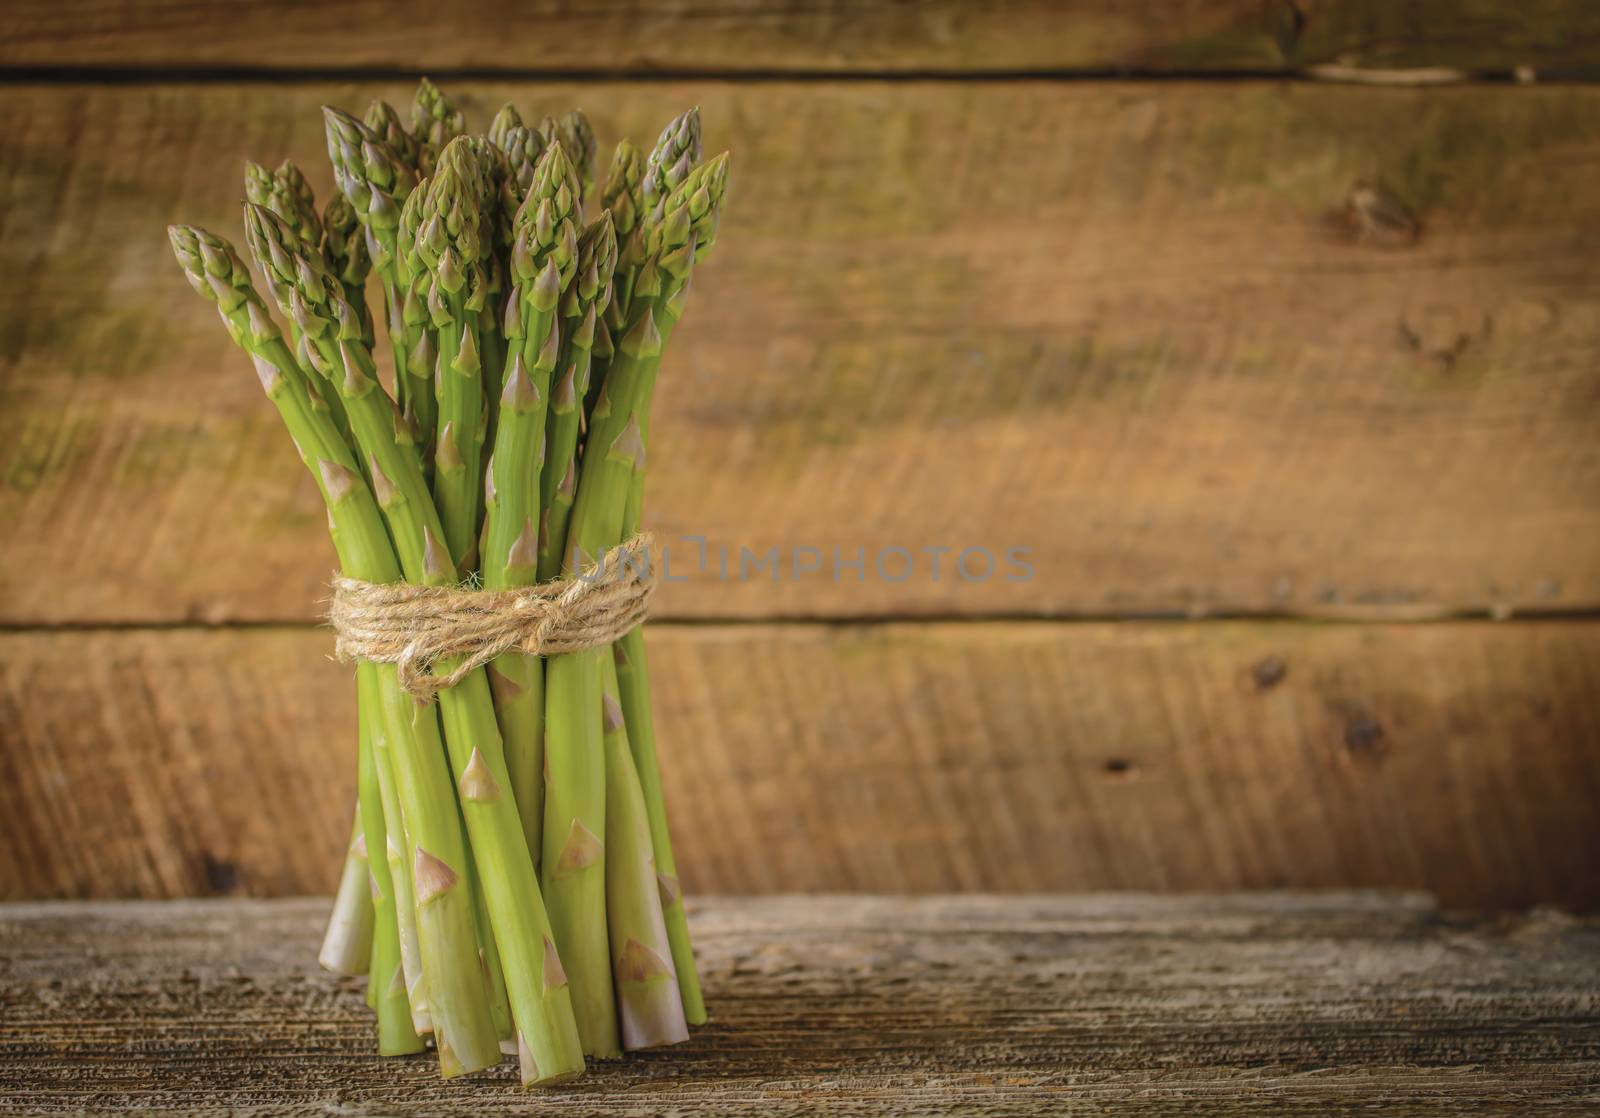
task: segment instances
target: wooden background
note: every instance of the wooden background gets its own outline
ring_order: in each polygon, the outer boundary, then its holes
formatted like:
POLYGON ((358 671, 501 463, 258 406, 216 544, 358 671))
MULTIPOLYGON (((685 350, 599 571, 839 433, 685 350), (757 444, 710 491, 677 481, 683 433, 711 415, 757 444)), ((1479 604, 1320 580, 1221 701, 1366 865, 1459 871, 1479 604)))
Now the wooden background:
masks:
POLYGON ((243 160, 294 157, 328 190, 317 105, 407 98, 418 70, 434 73, 480 125, 507 98, 536 113, 581 104, 608 146, 698 102, 711 149, 735 152, 732 206, 662 380, 649 518, 658 531, 734 549, 1029 548, 1033 580, 690 579, 664 588, 651 637, 667 776, 685 881, 695 891, 1189 889, 1384 885, 1433 889, 1450 905, 1600 907, 1600 376, 1600 12, 1588 3, 1195 0, 956 3, 495 4, 17 1, 0 21, 0 899, 305 893, 332 887, 353 789, 351 686, 315 621, 332 561, 319 505, 250 373, 170 261, 163 225, 182 218, 235 236, 243 160))

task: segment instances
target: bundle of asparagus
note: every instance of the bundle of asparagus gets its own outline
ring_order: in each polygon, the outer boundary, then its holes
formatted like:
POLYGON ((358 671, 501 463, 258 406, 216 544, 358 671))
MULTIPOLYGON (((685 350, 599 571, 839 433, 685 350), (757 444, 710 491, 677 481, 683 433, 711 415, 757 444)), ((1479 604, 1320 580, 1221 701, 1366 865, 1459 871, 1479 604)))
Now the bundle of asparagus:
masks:
MULTIPOLYGON (((579 575, 638 531, 652 395, 663 348, 682 312, 693 268, 712 246, 727 182, 727 155, 702 163, 697 110, 672 120, 648 154, 623 139, 593 200, 595 135, 581 111, 527 125, 512 104, 500 109, 486 135, 466 135, 462 113, 426 78, 417 92, 409 130, 386 102, 373 103, 363 119, 325 108, 326 137, 338 192, 319 214, 308 181, 294 164, 246 169, 245 242, 289 331, 283 333, 231 244, 197 227, 171 226, 170 242, 194 289, 216 306, 234 342, 246 352, 323 496, 343 577, 363 583, 518 588, 579 575), (388 335, 394 377, 384 381, 375 350, 378 319, 388 335)), ((445 1077, 469 1073, 517 1054, 523 1083, 546 1083, 581 1073, 586 1059, 682 1041, 705 1017, 675 868, 656 758, 644 644, 637 628, 616 642, 546 657, 510 649, 430 699, 405 690, 394 663, 358 661, 358 811, 321 959, 332 971, 365 975, 381 1054, 415 1053, 432 1040, 445 1077)))

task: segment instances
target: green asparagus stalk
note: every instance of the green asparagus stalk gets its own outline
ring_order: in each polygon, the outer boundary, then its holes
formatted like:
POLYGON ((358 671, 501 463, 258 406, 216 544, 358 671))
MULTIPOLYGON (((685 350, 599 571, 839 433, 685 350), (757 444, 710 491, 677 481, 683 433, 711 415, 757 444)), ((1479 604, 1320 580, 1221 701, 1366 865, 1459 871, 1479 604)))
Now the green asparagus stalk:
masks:
POLYGON ((602 657, 602 672, 606 799, 607 913, 623 1045, 628 1051, 673 1044, 688 1039, 688 1028, 663 913, 648 817, 618 695, 617 671, 610 657, 602 657))
MULTIPOLYGON (((677 116, 663 129, 648 156, 641 161, 631 142, 624 141, 614 154, 602 198, 614 214, 625 213, 631 220, 618 219, 619 255, 616 284, 618 297, 614 299, 608 324, 613 337, 621 337, 632 317, 634 288, 649 253, 646 240, 651 225, 661 219, 660 210, 666 196, 683 181, 700 160, 702 147, 700 114, 697 106, 677 116)), ((597 367, 585 407, 586 413, 593 410, 608 364, 603 360, 597 367)))
MULTIPOLYGON (((577 1074, 583 1067, 568 991, 514 802, 505 792, 510 785, 485 673, 479 670, 439 694, 438 712, 497 946, 502 959, 517 1031, 524 1082, 544 1082, 577 1074)), ((362 344, 336 285, 318 273, 316 262, 270 212, 247 206, 246 226, 251 247, 286 313, 302 321, 320 359, 317 371, 343 396, 361 452, 367 457, 373 484, 407 580, 428 586, 454 583, 457 571, 445 547, 443 522, 430 498, 414 452, 395 437, 398 425, 392 404, 376 388, 372 357, 362 344)), ((445 252, 466 253, 447 211, 429 209, 418 237, 420 251, 438 261, 428 297, 430 307, 442 306, 449 293, 444 279, 460 272, 442 264, 445 252)), ((418 707, 417 726, 436 727, 429 704, 418 707)), ((455 205, 460 194, 429 191, 428 198, 455 205)), ((460 895, 458 870, 439 889, 460 895)), ((423 895, 422 874, 415 875, 420 906, 423 895)), ((424 953, 424 965, 433 991, 433 971, 424 953)), ((437 667, 447 673, 454 665, 448 660, 437 667)))
POLYGON ((485 249, 482 259, 484 306, 477 323, 485 433, 482 442, 484 448, 494 446, 498 421, 499 398, 508 350, 503 330, 503 318, 507 308, 508 283, 505 261, 511 242, 513 217, 520 204, 513 182, 510 164, 504 152, 487 137, 470 136, 467 141, 480 169, 487 190, 481 204, 482 239, 485 249))
MULTIPOLYGON (((516 1031, 509 1003, 509 994, 502 963, 494 936, 486 898, 473 859, 469 857, 464 875, 470 889, 473 902, 479 961, 501 1052, 507 1055, 517 1055, 516 1031)), ((470 835, 464 831, 462 840, 470 846, 470 835)))
MULTIPOLYGON (((614 647, 621 703, 627 723, 629 741, 648 816, 663 909, 684 1010, 689 1024, 703 1024, 707 1018, 690 939, 685 909, 674 856, 656 752, 647 660, 642 629, 631 630, 614 647)), ((675 229, 687 217, 697 258, 708 252, 715 240, 717 223, 726 189, 727 160, 723 157, 694 172, 694 181, 677 189, 661 206, 661 237, 666 237, 669 220, 675 229)), ((627 539, 639 530, 645 471, 639 470, 633 478, 623 518, 622 537, 627 539)), ((682 312, 688 282, 686 275, 660 304, 663 314, 675 322, 682 312)), ((643 438, 649 440, 653 378, 645 390, 640 412, 643 438)), ((657 236, 653 222, 650 237, 657 236)))
MULTIPOLYGON (((601 204, 612 213, 618 242, 618 259, 615 271, 614 293, 591 356, 591 368, 586 389, 580 388, 580 402, 584 416, 592 411, 612 355, 611 329, 626 329, 634 282, 644 258, 645 221, 646 211, 642 190, 645 160, 631 140, 623 139, 615 149, 601 194, 601 204)), ((562 506, 555 515, 563 529, 572 504, 569 492, 563 495, 562 506)), ((560 564, 559 545, 556 552, 549 577, 553 577, 560 564)), ((555 486, 552 482, 548 487, 547 501, 554 499, 555 486)))
MULTIPOLYGON (((472 947, 471 899, 454 887, 465 858, 431 707, 419 708, 399 687, 393 667, 362 662, 357 671, 374 676, 393 753, 394 768, 414 869, 418 931, 428 983, 429 1002, 442 1073, 451 1077, 496 1063, 499 1050, 472 947), (435 730, 431 750, 424 739, 428 726, 435 730)), ((376 502, 339 433, 315 402, 316 395, 257 295, 241 262, 227 242, 187 226, 170 229, 174 250, 193 288, 216 304, 234 340, 252 356, 265 390, 279 411, 328 506, 342 567, 349 576, 377 583, 397 581, 401 572, 376 502)), ((292 282, 298 276, 327 296, 338 286, 318 270, 321 261, 267 210, 247 204, 247 221, 259 262, 278 296, 310 340, 320 342, 331 324, 292 282)), ((360 343, 354 314, 347 309, 337 317, 341 332, 360 343)))
POLYGON ((329 269, 340 282, 346 299, 357 311, 362 323, 364 341, 370 348, 375 342, 374 322, 365 295, 365 285, 371 269, 371 258, 362 232, 358 215, 343 194, 335 193, 323 211, 322 222, 322 251, 329 269))
MULTIPOLYGON (((610 653, 600 648, 556 656, 546 663, 547 770, 543 876, 558 943, 574 977, 575 1005, 586 1052, 599 1056, 615 1055, 619 1046, 612 1000, 611 963, 605 929, 607 862, 605 846, 607 799, 601 710, 603 665, 610 653)), ((602 398, 594 410, 569 527, 563 538, 552 520, 550 538, 562 541, 563 574, 574 575, 620 541, 621 524, 634 473, 643 468, 644 448, 637 409, 647 395, 663 341, 656 321, 673 322, 695 253, 687 192, 651 248, 653 255, 640 275, 650 281, 636 285, 645 296, 639 313, 618 340, 602 398)), ((704 198, 708 214, 720 201, 727 162, 723 158, 707 179, 716 189, 704 198)), ((552 396, 553 423, 561 423, 564 386, 558 385, 552 396)))
MULTIPOLYGON (((590 303, 580 292, 567 291, 562 308, 562 345, 551 389, 545 451, 539 467, 540 507, 538 574, 541 581, 553 579, 561 572, 563 547, 576 490, 576 454, 582 420, 580 410, 590 374, 596 329, 610 299, 590 303)), ((616 256, 615 234, 608 219, 602 227, 595 223, 585 230, 588 251, 608 275, 614 273, 616 256)), ((611 283, 600 285, 609 296, 611 283)))
MULTIPOLYGON (((336 973, 355 974, 367 969, 372 939, 373 911, 364 877, 366 873, 366 850, 360 840, 361 820, 358 810, 336 900, 320 956, 324 966, 336 973)), ((324 233, 317 215, 312 188, 294 163, 285 159, 275 173, 253 162, 246 163, 245 190, 247 198, 274 211, 304 239, 319 241, 324 233)), ((329 411, 342 433, 348 433, 342 410, 335 403, 329 411)))
POLYGON ((611 322, 624 322, 631 303, 633 280, 643 260, 645 204, 643 194, 644 158, 631 139, 622 139, 615 148, 601 193, 601 205, 611 212, 619 246, 615 297, 612 304, 611 322))
POLYGON ((486 299, 485 261, 492 247, 484 239, 483 208, 489 201, 488 177, 468 137, 451 141, 439 158, 437 172, 426 184, 415 249, 430 278, 427 303, 438 346, 435 385, 438 419, 433 496, 443 524, 445 542, 454 568, 464 573, 477 568, 478 504, 482 482, 483 415, 484 403, 478 320, 486 299))
MULTIPOLYGON (((642 627, 632 630, 613 646, 619 697, 627 727, 629 745, 648 820, 661 906, 686 1021, 693 1026, 706 1023, 707 1015, 688 929, 683 893, 674 856, 656 750, 645 643, 642 627)), ((638 531, 637 521, 624 519, 624 538, 638 531)))
POLYGON ((399 950, 400 973, 397 977, 391 970, 384 995, 406 998, 413 1030, 421 1035, 433 1032, 432 1018, 427 1005, 427 983, 424 977, 412 870, 415 846, 409 838, 396 781, 394 751, 391 747, 389 723, 382 710, 383 695, 379 694, 374 709, 372 745, 380 801, 385 827, 384 861, 387 865, 389 883, 394 895, 394 912, 399 950))
POLYGON ((546 785, 542 879, 556 941, 572 979, 572 1001, 584 1053, 601 1059, 620 1055, 605 920, 604 814, 605 810, 604 768, 599 722, 599 676, 591 655, 577 653, 553 658, 546 664, 546 785))
POLYGON ((336 185, 355 211, 366 231, 372 270, 393 281, 398 264, 396 244, 401 209, 419 181, 409 162, 371 129, 342 110, 324 106, 325 136, 336 185))
POLYGON ((370 268, 377 274, 383 291, 386 323, 391 342, 395 371, 394 397, 415 437, 426 448, 433 432, 433 355, 426 329, 427 315, 420 298, 415 294, 402 245, 402 215, 418 185, 413 165, 418 153, 415 144, 399 126, 391 107, 378 101, 369 109, 368 118, 382 128, 382 134, 336 108, 323 109, 327 147, 337 186, 362 225, 370 268), (397 151, 392 140, 408 145, 397 151))
POLYGON ((378 1021, 379 1052, 383 1055, 402 1055, 421 1051, 425 1045, 414 1026, 403 978, 397 892, 385 852, 390 844, 378 773, 380 749, 376 739, 387 733, 381 723, 381 699, 376 690, 376 676, 371 672, 358 674, 358 704, 360 715, 359 798, 362 827, 369 858, 369 879, 374 921, 369 990, 378 1021))
MULTIPOLYGON (((286 160, 273 173, 252 162, 246 164, 245 189, 247 199, 274 212, 302 238, 313 244, 320 244, 323 238, 323 229, 315 208, 314 193, 304 175, 292 161, 286 160)), ((326 400, 325 404, 340 433, 348 440, 350 427, 338 400, 326 400)), ((297 327, 292 329, 292 337, 297 351, 303 342, 297 327)))
MULTIPOLYGON (((603 1058, 619 1054, 606 926, 605 812, 607 807, 601 713, 601 650, 592 649, 554 656, 547 661, 546 809, 542 874, 559 947, 573 977, 575 1010, 586 1053, 603 1058)), ((569 536, 574 558, 569 558, 563 573, 575 577, 588 561, 617 543, 628 484, 643 452, 636 421, 618 431, 615 424, 591 432, 569 536)), ((649 310, 620 346, 616 368, 651 360, 659 351, 660 340, 649 310)), ((631 418, 635 399, 631 390, 613 396, 613 411, 631 418)))
MULTIPOLYGON (((601 712, 603 660, 610 656, 604 648, 553 656, 547 663, 547 769, 543 875, 559 946, 574 978, 576 1010, 587 1053, 602 1057, 618 1054, 618 1041, 606 928, 606 789, 601 712)), ((564 574, 574 575, 620 541, 621 522, 633 474, 643 466, 644 448, 635 410, 659 355, 661 342, 653 304, 648 304, 618 345, 607 387, 608 407, 596 409, 564 549, 564 574)), ((659 266, 687 269, 693 257, 689 225, 681 224, 682 244, 663 242, 659 266)))
POLYGON ((437 401, 435 391, 437 368, 437 332, 426 300, 431 280, 415 248, 426 192, 418 188, 412 192, 402 210, 397 237, 398 281, 404 294, 396 324, 402 333, 391 336, 391 345, 397 353, 403 347, 407 353, 405 364, 410 376, 405 420, 420 453, 425 479, 432 482, 437 428, 437 401))
POLYGON ((348 976, 360 975, 368 972, 373 933, 374 912, 366 880, 368 855, 366 846, 362 839, 361 820, 358 812, 350 837, 333 908, 319 955, 319 963, 332 973, 348 976))
MULTIPOLYGON (((549 146, 519 214, 512 252, 512 302, 504 314, 513 355, 499 395, 502 417, 486 479, 483 577, 487 589, 503 589, 532 585, 537 580, 538 500, 533 484, 544 449, 545 410, 560 342, 556 321, 561 292, 571 285, 580 263, 572 221, 573 199, 567 185, 569 166, 560 145, 549 146)), ((544 704, 543 667, 538 657, 515 652, 502 655, 491 665, 489 677, 494 692, 512 788, 533 862, 538 866, 542 837, 544 704)), ((590 297, 598 295, 598 273, 590 297)))

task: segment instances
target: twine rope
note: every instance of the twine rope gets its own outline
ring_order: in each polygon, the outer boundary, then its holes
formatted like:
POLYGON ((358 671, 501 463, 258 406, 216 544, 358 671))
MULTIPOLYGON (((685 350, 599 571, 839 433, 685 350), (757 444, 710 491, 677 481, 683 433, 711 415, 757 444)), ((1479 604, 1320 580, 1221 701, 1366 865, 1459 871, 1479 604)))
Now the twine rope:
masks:
POLYGON ((334 577, 328 619, 336 633, 336 657, 342 661, 362 660, 395 664, 402 688, 423 700, 459 682, 506 651, 552 656, 610 644, 643 622, 656 586, 650 557, 652 536, 642 532, 604 555, 580 575, 524 588, 500 591, 461 587, 431 587, 405 583, 376 584, 341 576, 334 577), (465 658, 444 675, 434 671, 438 660, 460 656, 465 658))

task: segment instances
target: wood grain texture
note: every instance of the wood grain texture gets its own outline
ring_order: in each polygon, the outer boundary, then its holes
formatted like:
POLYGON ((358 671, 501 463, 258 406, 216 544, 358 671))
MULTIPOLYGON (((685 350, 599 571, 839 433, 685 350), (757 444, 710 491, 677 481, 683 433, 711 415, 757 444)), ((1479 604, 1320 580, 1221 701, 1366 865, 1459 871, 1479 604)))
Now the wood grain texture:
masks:
MULTIPOLYGON (((1491 908, 1546 903, 1600 910, 1592 857, 1600 832, 1600 625, 1549 622, 1376 626, 1216 623, 1206 624, 991 624, 863 626, 652 626, 649 637, 667 794, 680 870, 690 892, 1198 889, 1371 886, 1429 888, 1456 905, 1491 908)), ((329 635, 310 631, 10 633, 0 645, 0 898, 164 896, 230 892, 275 896, 332 889, 346 836, 353 788, 353 713, 348 669, 326 662, 329 635)))
POLYGON ((1600 924, 1546 912, 1481 920, 1441 914, 1420 896, 1342 895, 705 899, 689 913, 712 1018, 686 1045, 597 1066, 575 1083, 531 1094, 516 1087, 509 1065, 451 1084, 438 1079, 429 1056, 380 1061, 359 989, 316 970, 313 955, 326 901, 5 906, 0 909, 0 1105, 13 1112, 485 1115, 517 1113, 776 1115, 1039 1115, 1133 1109, 1140 1113, 1459 1113, 1489 1103, 1509 1112, 1572 1113, 1600 1104, 1600 924))
MULTIPOLYGON (((662 616, 729 618, 1284 612, 1396 617, 1600 606, 1600 368, 1591 358, 1600 342, 1600 88, 1388 90, 1305 86, 988 83, 663 84, 470 86, 462 98, 479 122, 504 98, 546 108, 582 101, 605 137, 650 134, 673 105, 701 104, 711 146, 736 152, 731 209, 664 370, 647 520, 678 548, 662 616), (1027 548, 1034 578, 970 578, 955 574, 956 551, 1027 548), (691 533, 738 561, 778 548, 785 568, 727 580, 695 569, 691 533), (894 547, 912 550, 916 573, 901 582, 894 547), (866 578, 831 564, 864 554, 866 578), (928 548, 949 548, 936 581, 928 548)), ((0 523, 0 622, 29 623, 313 618, 332 561, 319 504, 248 369, 170 261, 162 225, 179 217, 233 232, 243 158, 303 158, 326 189, 317 103, 405 95, 404 86, 14 88, 0 135, 0 523)))
POLYGON ((328 4, 253 2, 222 7, 199 0, 64 0, 14 0, 0 17, 0 65, 147 67, 166 70, 200 67, 595 71, 612 74, 691 70, 719 73, 1116 70, 1204 72, 1283 70, 1322 63, 1388 68, 1443 67, 1508 70, 1514 67, 1578 67, 1600 64, 1600 17, 1583 0, 1449 0, 1155 0, 1129 6, 1108 0, 1011 0, 981 4, 944 0, 898 3, 879 0, 736 0, 710 5, 678 0, 625 0, 601 5, 552 0, 529 4, 484 0, 445 7, 414 0, 328 4))

